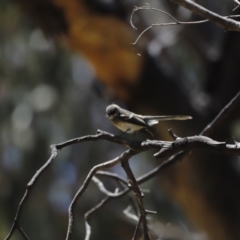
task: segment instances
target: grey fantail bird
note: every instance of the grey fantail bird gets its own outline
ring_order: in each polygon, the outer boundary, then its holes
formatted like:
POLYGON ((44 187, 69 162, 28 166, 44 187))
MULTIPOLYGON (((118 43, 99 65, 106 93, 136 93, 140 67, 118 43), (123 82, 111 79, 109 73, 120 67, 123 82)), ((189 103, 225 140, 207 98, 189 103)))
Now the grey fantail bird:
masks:
POLYGON ((106 109, 106 117, 118 128, 122 131, 128 133, 134 133, 140 130, 144 129, 149 133, 152 135, 151 130, 155 129, 151 127, 156 124, 160 121, 171 120, 189 120, 193 118, 190 116, 179 115, 159 116, 149 116, 139 115, 124 109, 115 104, 110 104, 106 109))

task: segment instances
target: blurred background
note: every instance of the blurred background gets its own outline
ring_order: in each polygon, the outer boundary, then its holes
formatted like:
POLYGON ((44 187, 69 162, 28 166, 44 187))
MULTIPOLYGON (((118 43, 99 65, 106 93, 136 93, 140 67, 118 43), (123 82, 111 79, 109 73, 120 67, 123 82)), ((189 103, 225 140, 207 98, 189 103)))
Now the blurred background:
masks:
MULTIPOLYGON (((172 21, 167 16, 151 11, 137 11, 133 18, 133 22, 138 29, 134 31, 129 24, 130 16, 135 5, 142 6, 147 1, 91 0, 16 0, 0 2, 0 187, 0 238, 4 239, 10 229, 19 203, 24 193, 26 185, 33 175, 46 161, 50 155, 49 145, 58 143, 77 137, 96 133, 98 129, 120 134, 105 118, 105 107, 114 101, 123 107, 142 114, 179 114, 192 115, 194 120, 186 122, 164 122, 157 127, 159 139, 171 140, 166 129, 172 127, 175 133, 181 137, 197 135, 239 91, 240 33, 225 31, 211 23, 199 25, 179 25, 152 29, 145 33, 135 46, 131 45, 143 30, 152 23, 172 21)), ((240 239, 240 163, 238 157, 222 156, 197 149, 178 163, 166 169, 158 176, 144 184, 142 188, 151 190, 145 194, 144 202, 147 209, 156 210, 158 214, 150 217, 149 224, 153 239, 215 240, 240 239)), ((121 154, 126 148, 106 141, 82 143, 63 149, 49 169, 42 175, 33 190, 20 220, 21 225, 31 239, 65 239, 68 219, 68 207, 74 195, 83 182, 90 169, 95 165, 111 159, 121 154)), ((125 216, 122 211, 131 203, 127 196, 110 202, 91 217, 92 231, 92 239, 131 239, 136 223, 125 216)), ((92 182, 87 191, 79 201, 74 232, 75 238, 83 239, 85 234, 83 215, 104 197, 92 182)), ((222 142, 233 136, 240 142, 239 103, 231 112, 208 136, 222 142)), ((152 7, 159 8, 172 14, 181 21, 202 20, 189 11, 167 1, 148 1, 152 7)), ((131 165, 136 176, 140 176, 159 164, 161 160, 153 159, 152 152, 138 155, 131 160, 131 165)), ((219 0, 206 1, 199 0, 198 3, 224 16, 231 14, 234 6, 233 1, 219 0)), ((101 178, 112 192, 117 186, 112 180, 101 178)), ((126 177, 121 167, 117 166, 110 170, 126 177)), ((17 231, 11 239, 22 239, 17 231)), ((140 133, 139 138, 143 139, 147 136, 140 133)))

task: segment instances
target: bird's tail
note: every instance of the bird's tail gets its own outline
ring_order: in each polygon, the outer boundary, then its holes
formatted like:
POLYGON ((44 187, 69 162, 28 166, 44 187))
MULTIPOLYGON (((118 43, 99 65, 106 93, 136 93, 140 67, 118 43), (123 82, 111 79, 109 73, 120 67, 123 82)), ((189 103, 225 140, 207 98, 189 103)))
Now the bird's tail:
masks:
POLYGON ((144 120, 147 121, 148 125, 151 126, 155 125, 156 124, 160 121, 177 120, 189 120, 193 118, 191 116, 181 115, 171 115, 169 116, 144 116, 144 120))

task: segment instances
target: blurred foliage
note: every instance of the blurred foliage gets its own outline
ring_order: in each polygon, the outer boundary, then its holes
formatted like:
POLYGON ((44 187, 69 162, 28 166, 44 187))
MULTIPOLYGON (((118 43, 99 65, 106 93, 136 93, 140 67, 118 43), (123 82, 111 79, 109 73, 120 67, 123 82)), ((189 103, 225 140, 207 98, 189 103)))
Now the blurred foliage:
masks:
MULTIPOLYGON (((103 87, 96 79, 94 68, 82 57, 71 52, 68 47, 44 36, 43 32, 39 29, 14 5, 6 1, 0 1, 0 139, 0 239, 4 238, 9 230, 20 200, 24 193, 26 184, 47 159, 50 153, 49 148, 50 144, 65 141, 72 138, 89 134, 95 134, 96 130, 100 129, 118 132, 104 119, 106 105, 110 102, 98 95, 96 90, 103 87)), ((49 169, 41 177, 32 192, 20 221, 23 228, 29 236, 37 240, 60 239, 64 238, 66 233, 68 218, 67 210, 73 196, 83 181, 91 167, 98 163, 108 160, 120 154, 125 148, 105 142, 84 143, 63 149, 49 169)), ((147 46, 149 54, 157 59, 161 56, 162 71, 168 74, 177 76, 178 81, 175 86, 181 86, 178 91, 185 91, 191 101, 189 102, 199 116, 214 115, 221 107, 211 110, 219 103, 212 100, 214 94, 208 88, 207 64, 217 62, 221 57, 223 47, 224 31, 217 29, 212 35, 212 27, 207 27, 189 28, 194 34, 182 30, 182 26, 154 29, 147 46), (180 40, 183 35, 185 40, 180 40), (204 34, 200 34, 204 28, 204 34)), ((101 239, 123 239, 132 234, 135 224, 127 219, 121 211, 129 205, 128 198, 112 201, 91 218, 93 239, 98 239, 101 233, 101 239)), ((145 196, 144 200, 148 209, 159 211, 161 225, 158 218, 153 226, 158 230, 166 227, 178 233, 178 237, 187 240, 186 234, 192 230, 191 225, 179 209, 177 204, 168 200, 159 187, 145 196), (174 224, 178 225, 178 229, 173 230, 174 224)), ((83 218, 83 214, 104 197, 92 183, 78 205, 77 233, 81 240, 85 233, 83 218)), ((141 175, 158 163, 149 160, 145 153, 130 161, 135 173, 141 175)), ((189 19, 191 14, 179 7, 175 12, 182 18, 189 19)), ((139 15, 148 22, 158 17, 144 12, 139 15)), ((240 137, 239 122, 232 127, 235 137, 240 137)), ((142 187, 153 189, 157 182, 153 179, 142 187)), ((229 1, 221 1, 221 10, 225 15, 228 10, 224 5, 229 1)), ((203 235, 194 234, 189 239, 205 239, 203 235)), ((113 190, 116 186, 106 179, 106 185, 113 190)), ((219 1, 210 1, 211 8, 219 5, 219 1)), ((119 166, 112 170, 125 175, 119 166)), ((12 239, 22 239, 17 232, 12 239)), ((162 5, 158 2, 152 1, 157 7, 162 5)), ((195 134, 201 126, 196 126, 195 134)))

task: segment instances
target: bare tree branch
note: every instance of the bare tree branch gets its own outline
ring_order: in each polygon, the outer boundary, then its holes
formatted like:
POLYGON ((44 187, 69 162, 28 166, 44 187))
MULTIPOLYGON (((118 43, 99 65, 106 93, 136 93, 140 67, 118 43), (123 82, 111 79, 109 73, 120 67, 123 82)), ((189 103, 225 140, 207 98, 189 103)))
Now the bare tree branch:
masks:
POLYGON ((95 175, 105 176, 110 177, 116 180, 121 182, 126 185, 128 184, 126 180, 117 174, 115 173, 104 171, 98 171, 95 175))
MULTIPOLYGON (((141 219, 141 221, 143 230, 144 240, 148 240, 150 239, 148 233, 147 221, 146 216, 147 216, 145 208, 143 202, 142 197, 143 199, 143 195, 138 185, 135 177, 129 165, 129 163, 128 159, 125 160, 120 162, 127 175, 129 183, 135 195, 138 205, 140 212, 140 216, 139 223, 141 219)), ((136 234, 133 235, 136 236, 136 234)), ((135 239, 135 238, 136 237, 132 238, 135 239)))
POLYGON ((201 135, 209 136, 210 135, 212 130, 218 126, 224 119, 228 117, 229 114, 233 111, 234 107, 235 106, 240 104, 240 90, 232 99, 220 112, 213 120, 210 124, 208 124, 200 134, 201 135))
POLYGON ((139 230, 140 225, 142 221, 143 216, 141 215, 139 219, 138 218, 138 222, 134 232, 133 239, 134 240, 138 239, 137 238, 137 234, 139 230))
POLYGON ((85 213, 84 217, 85 221, 85 227, 86 231, 85 240, 89 240, 91 235, 91 225, 89 223, 89 218, 91 214, 92 214, 103 206, 109 201, 110 197, 107 197, 105 198, 98 204, 90 210, 89 211, 85 213))
MULTIPOLYGON (((131 141, 118 137, 116 137, 112 134, 99 130, 98 130, 96 135, 91 135, 85 136, 78 138, 72 139, 68 141, 62 143, 56 144, 50 146, 51 151, 51 155, 47 161, 34 175, 29 182, 26 187, 26 190, 22 199, 19 205, 14 219, 13 224, 8 234, 5 239, 5 240, 9 240, 12 236, 15 230, 18 229, 23 237, 26 239, 29 239, 22 229, 21 229, 19 224, 19 220, 22 214, 23 209, 30 194, 32 190, 32 189, 39 178, 43 173, 51 164, 53 161, 57 156, 57 151, 61 149, 70 145, 85 141, 96 141, 101 139, 104 140, 108 140, 125 146, 131 149, 135 149, 137 152, 137 149, 141 149, 140 142, 138 141, 131 141)), ((119 193, 116 197, 117 197, 123 193, 119 193)), ((104 162, 103 164, 103 169, 104 167, 104 162)))
POLYGON ((237 5, 233 10, 233 11, 237 10, 240 6, 240 2, 238 0, 234 0, 234 1, 237 5))
POLYGON ((74 210, 79 199, 86 190, 95 173, 99 170, 105 169, 106 168, 110 168, 123 161, 130 158, 135 155, 139 153, 141 151, 134 151, 129 149, 119 156, 114 159, 101 164, 95 166, 91 169, 86 178, 83 184, 77 192, 74 197, 69 207, 69 220, 67 233, 66 240, 71 239, 72 235, 73 226, 75 218, 74 210))
MULTIPOLYGON (((132 187, 135 192, 140 211, 142 216, 146 216, 148 210, 145 210, 141 201, 141 192, 138 185, 152 178, 160 172, 163 168, 172 164, 185 154, 181 151, 187 151, 199 148, 208 149, 223 154, 240 155, 240 144, 236 142, 233 144, 227 144, 224 142, 218 142, 203 136, 197 136, 182 138, 177 137, 172 131, 171 134, 176 140, 173 142, 147 140, 142 142, 136 141, 129 141, 105 132, 100 131, 95 135, 91 135, 78 138, 62 143, 54 145, 51 145, 52 154, 45 164, 40 168, 32 178, 27 185, 26 191, 19 205, 11 230, 5 240, 10 239, 15 230, 20 228, 18 222, 23 210, 23 207, 26 203, 26 201, 30 194, 33 186, 41 175, 50 165, 57 156, 57 150, 75 143, 82 141, 93 141, 101 139, 107 140, 118 143, 121 143, 137 150, 128 150, 116 158, 107 162, 97 165, 90 171, 83 184, 75 196, 69 208, 69 222, 67 235, 66 239, 70 239, 72 231, 74 218, 74 209, 78 200, 85 191, 95 174, 100 170, 112 167, 122 161, 128 176, 132 187), (130 167, 125 165, 124 164, 130 157, 148 149, 160 149, 160 151, 153 156, 158 157, 168 157, 174 154, 174 156, 161 163, 159 166, 136 180, 132 172, 129 172, 130 167)), ((230 109, 237 101, 239 97, 239 93, 225 108, 209 127, 212 127, 216 125, 221 116, 229 113, 230 109)), ((111 193, 105 189, 103 192, 111 199, 119 198, 132 190, 127 188, 120 192, 111 193)), ((126 181, 117 175, 104 172, 97 173, 100 175, 110 176, 126 184, 126 181)), ((29 239, 21 228, 20 232, 21 232, 25 239, 29 239)), ((146 224, 145 217, 143 217, 144 227, 146 233, 146 224)), ((99 188, 103 190, 103 186, 99 188)))
MULTIPOLYGON (((235 141, 232 145, 225 142, 218 142, 208 137, 202 135, 208 135, 211 133, 211 129, 216 128, 231 112, 240 102, 240 91, 223 109, 213 121, 202 131, 201 135, 189 137, 181 138, 177 136, 171 130, 169 132, 174 140, 173 142, 148 140, 142 142, 138 141, 131 141, 118 137, 106 132, 98 130, 96 135, 90 135, 77 138, 61 143, 50 146, 51 150, 51 155, 44 165, 37 171, 27 185, 25 193, 20 202, 11 228, 5 240, 10 239, 16 229, 19 230, 24 239, 29 239, 19 224, 19 220, 21 216, 27 200, 36 182, 43 173, 51 164, 57 156, 57 151, 67 146, 85 141, 89 141, 106 140, 126 146, 130 149, 128 150, 116 158, 107 162, 94 166, 87 176, 83 184, 76 194, 69 208, 69 219, 68 230, 66 239, 70 239, 73 227, 74 215, 74 209, 78 200, 85 191, 95 174, 107 176, 117 180, 126 185, 127 184, 126 180, 116 174, 100 171, 100 170, 111 167, 121 162, 122 162, 131 184, 132 189, 126 188, 120 192, 112 193, 105 189, 104 185, 101 185, 99 180, 95 182, 98 182, 99 189, 107 195, 108 200, 122 197, 133 189, 136 196, 139 208, 144 223, 145 233, 147 230, 146 219, 145 217, 149 210, 145 210, 142 201, 141 191, 138 186, 157 175, 162 169, 173 164, 184 156, 187 152, 198 148, 207 149, 215 152, 221 154, 236 155, 240 155, 240 143, 235 141), (149 149, 158 149, 158 152, 153 156, 158 157, 171 157, 164 161, 156 168, 136 179, 135 178, 128 164, 124 165, 131 157, 139 153, 149 149)), ((100 208, 102 203, 96 206, 96 209, 100 208)), ((86 229, 88 229, 88 224, 86 221, 86 229)))
POLYGON ((24 239, 30 240, 24 231, 19 225, 18 228, 18 229, 20 233, 24 239))
POLYGON ((59 150, 67 146, 75 144, 82 142, 90 141, 107 140, 125 146, 130 149, 136 150, 141 149, 141 142, 139 141, 132 141, 122 138, 118 136, 114 136, 114 135, 107 132, 101 130, 97 130, 97 134, 93 135, 89 135, 72 139, 68 141, 61 143, 55 145, 57 150, 59 150))
POLYGON ((213 22, 223 28, 232 31, 240 31, 240 24, 239 22, 220 15, 213 12, 190 0, 169 0, 175 3, 188 9, 194 13, 200 16, 213 22))
POLYGON ((116 192, 117 194, 119 190, 120 189, 116 188, 115 193, 113 193, 107 190, 104 185, 97 177, 93 176, 92 180, 98 187, 101 192, 107 196, 112 197, 110 196, 115 196, 116 194, 116 192))
MULTIPOLYGON (((238 92, 233 98, 221 111, 211 123, 206 126, 204 130, 199 134, 202 135, 209 135, 213 129, 214 129, 221 123, 223 119, 227 118, 233 109, 239 104, 240 100, 240 92, 238 92)), ((164 161, 158 166, 152 170, 142 176, 138 179, 138 183, 140 184, 152 178, 158 174, 162 169, 171 165, 178 161, 179 161, 189 152, 184 151, 176 154, 172 156, 168 159, 164 161)))
MULTIPOLYGON (((57 149, 53 144, 51 147, 51 152, 52 152, 50 157, 44 165, 37 171, 29 182, 26 187, 26 190, 23 197, 20 202, 17 210, 13 224, 9 233, 5 239, 6 240, 10 239, 12 235, 16 229, 20 229, 19 220, 22 214, 24 206, 25 206, 27 200, 30 195, 31 191, 32 191, 33 187, 43 172, 46 170, 56 157, 57 155, 57 149)), ((22 229, 21 228, 20 232, 22 236, 26 239, 29 239, 22 229)))
MULTIPOLYGON (((196 7, 196 6, 198 7, 196 8, 204 12, 210 13, 213 19, 203 16, 208 19, 206 19, 198 21, 190 21, 186 22, 177 20, 176 18, 169 13, 160 9, 159 9, 152 7, 148 4, 145 5, 147 6, 143 6, 139 7, 135 6, 130 17, 130 23, 131 27, 135 30, 137 30, 136 26, 133 23, 133 17, 135 13, 136 12, 140 10, 147 10, 156 11, 161 13, 170 17, 174 22, 162 23, 154 23, 152 24, 141 32, 133 44, 134 45, 136 45, 139 40, 143 35, 145 33, 149 30, 154 27, 166 26, 179 25, 193 25, 205 23, 211 21, 219 25, 225 29, 235 31, 240 31, 240 23, 237 21, 230 19, 233 18, 239 18, 240 16, 238 15, 221 16, 201 7, 202 6, 195 4, 197 5, 195 6, 193 2, 191 1, 186 1, 186 3, 189 2, 193 3, 193 8, 196 7), (215 19, 215 21, 212 20, 215 19)), ((185 2, 185 0, 184 0, 180 2, 185 2)), ((235 7, 238 8, 239 6, 235 7)), ((170 0, 173 1, 175 0, 170 0)))
POLYGON ((182 151, 189 151, 195 149, 199 149, 199 148, 213 151, 220 154, 235 155, 240 155, 240 143, 236 142, 236 140, 234 144, 228 144, 225 142, 221 142, 215 141, 208 137, 202 136, 194 136, 190 137, 187 137, 183 138, 177 137, 174 142, 160 141, 155 141, 147 140, 145 144, 155 146, 159 146, 160 150, 156 153, 153 155, 158 158, 167 158, 173 155, 182 151))
POLYGON ((135 31, 137 29, 133 23, 133 16, 136 11, 143 10, 151 10, 159 12, 164 14, 168 16, 172 19, 174 20, 174 22, 166 23, 154 23, 152 24, 141 32, 137 38, 134 43, 131 44, 136 45, 139 40, 145 32, 146 32, 150 29, 154 27, 166 26, 179 25, 183 25, 200 24, 205 23, 209 21, 210 20, 193 21, 185 22, 177 20, 175 17, 165 11, 164 11, 160 9, 154 8, 149 5, 140 7, 135 6, 134 8, 130 18, 130 24, 135 31))
MULTIPOLYGON (((211 123, 206 126, 204 130, 199 134, 202 135, 209 135, 213 129, 214 129, 220 124, 222 120, 228 117, 229 115, 238 105, 240 101, 240 92, 238 92, 232 99, 221 111, 211 123)), ((189 152, 180 152, 175 155, 164 161, 158 166, 152 170, 138 178, 137 180, 139 184, 140 184, 152 178, 158 174, 162 169, 171 165, 178 161, 179 161, 189 152)))
POLYGON ((132 206, 130 205, 128 206, 127 207, 123 212, 128 218, 138 222, 139 221, 139 217, 137 215, 130 212, 132 210, 132 206))

